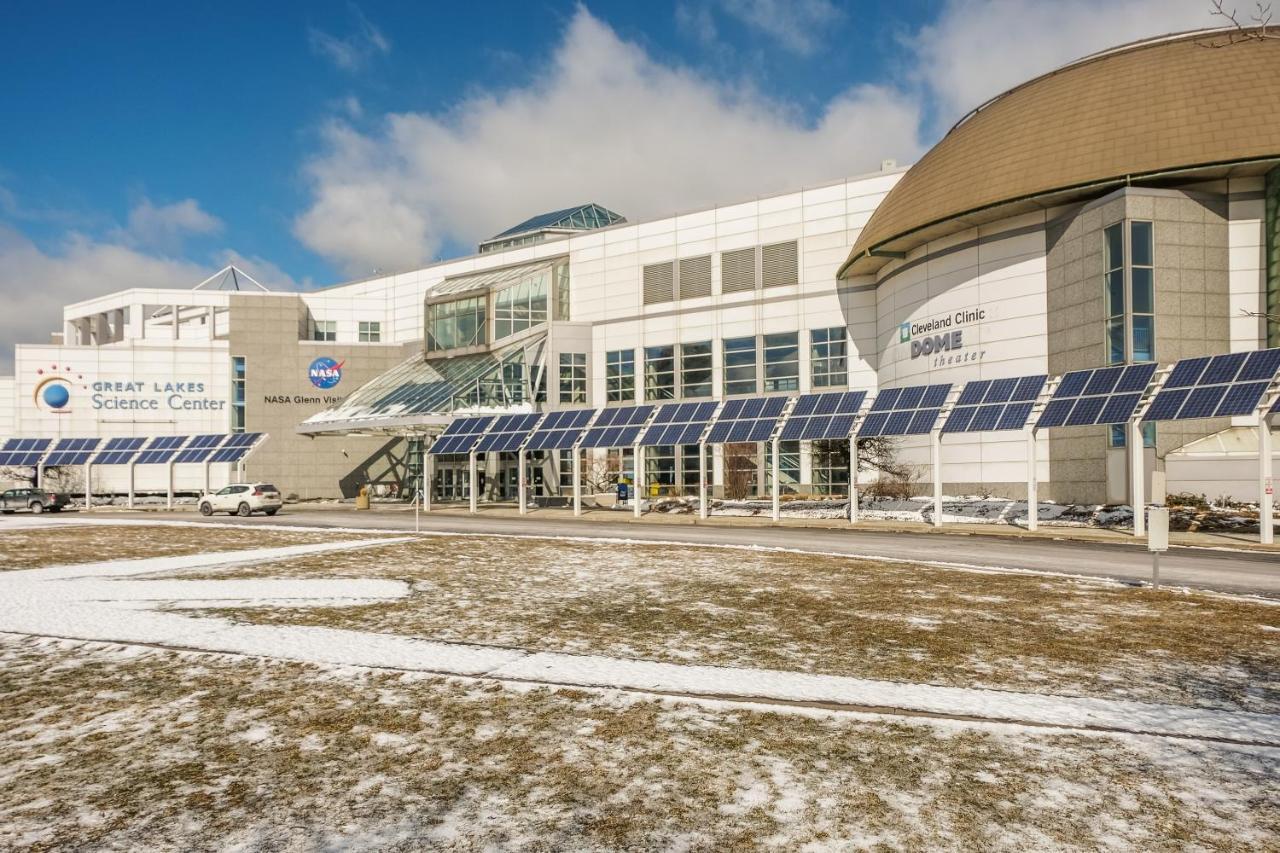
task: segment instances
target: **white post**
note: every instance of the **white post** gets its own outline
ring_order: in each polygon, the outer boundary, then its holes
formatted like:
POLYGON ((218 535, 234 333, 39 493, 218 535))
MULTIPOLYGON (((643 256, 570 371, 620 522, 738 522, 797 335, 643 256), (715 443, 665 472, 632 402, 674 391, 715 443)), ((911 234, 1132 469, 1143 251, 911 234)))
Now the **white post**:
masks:
POLYGON ((941 430, 932 430, 931 435, 931 457, 933 472, 933 527, 942 527, 943 496, 943 482, 941 464, 941 430))
POLYGON ((1127 443, 1129 447, 1131 470, 1131 485, 1134 537, 1146 536, 1145 503, 1145 471, 1143 438, 1141 424, 1137 419, 1129 422, 1129 435, 1127 443))
POLYGON ((127 507, 130 509, 134 508, 135 478, 135 468, 136 462, 130 461, 128 468, 129 475, 128 478, 128 492, 127 507))
POLYGON ((167 470, 168 476, 167 480, 168 484, 167 489, 167 509, 173 509, 174 493, 174 461, 171 456, 167 470))
POLYGON ((1261 544, 1274 544, 1274 530, 1273 517, 1274 513, 1272 443, 1271 429, 1265 414, 1260 418, 1259 431, 1260 493, 1259 507, 1260 539, 1261 544))
POLYGON ((780 477, 779 442, 776 437, 771 444, 772 457, 771 462, 771 508, 772 520, 776 522, 780 520, 780 477))
POLYGON ((476 454, 473 450, 469 455, 469 511, 473 514, 477 513, 478 509, 478 485, 477 462, 476 454))
POLYGON ((581 451, 577 448, 572 448, 572 466, 571 466, 573 482, 573 512, 574 516, 581 516, 581 451))
POLYGON ((421 489, 419 489, 415 495, 414 499, 415 519, 415 533, 420 532, 420 511, 421 489))
POLYGON ((849 475, 849 521, 857 524, 859 511, 858 502, 858 474, 857 441, 856 435, 849 437, 850 470, 849 475))
POLYGON ((432 502, 434 483, 434 459, 432 455, 424 445, 421 468, 421 481, 419 490, 423 504, 423 511, 430 512, 432 508, 432 502))
POLYGON ((92 497, 91 474, 91 463, 86 462, 84 467, 85 485, 85 510, 92 509, 92 497))
POLYGON ((204 464, 204 493, 207 494, 211 491, 211 481, 210 476, 211 462, 207 459, 204 464))
POLYGON ((1038 449, 1037 436, 1034 428, 1027 431, 1027 450, 1028 454, 1027 507, 1028 514, 1027 529, 1033 532, 1038 529, 1038 466, 1037 461, 1038 449))
POLYGON ((39 462, 36 467, 36 488, 40 488, 43 486, 44 478, 44 467, 43 462, 39 462))
POLYGON ((172 316, 172 339, 176 340, 180 339, 179 324, 179 315, 180 311, 179 306, 175 305, 171 306, 172 316))
POLYGON ((641 499, 643 488, 643 476, 644 464, 643 457, 644 451, 640 445, 635 445, 633 452, 634 480, 635 485, 634 490, 633 514, 637 518, 641 518, 641 499))
POLYGON ((706 454, 706 444, 699 444, 699 516, 702 520, 708 518, 709 514, 707 487, 706 454))
POLYGON ((526 462, 526 451, 522 449, 518 451, 518 500, 519 504, 518 511, 519 515, 525 515, 527 511, 526 462))

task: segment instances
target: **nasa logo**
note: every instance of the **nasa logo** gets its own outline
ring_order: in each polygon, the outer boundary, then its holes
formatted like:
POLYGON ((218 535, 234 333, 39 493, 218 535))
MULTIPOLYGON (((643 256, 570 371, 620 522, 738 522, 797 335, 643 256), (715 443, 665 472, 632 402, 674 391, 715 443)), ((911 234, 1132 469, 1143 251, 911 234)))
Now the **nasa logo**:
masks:
POLYGON ((330 389, 338 385, 342 377, 342 368, 346 361, 338 362, 328 357, 319 357, 311 362, 308 371, 308 377, 314 386, 321 389, 330 389))
MULTIPOLYGON (((36 370, 37 375, 42 377, 34 389, 33 400, 38 409, 46 413, 59 414, 69 414, 73 385, 72 380, 58 373, 47 375, 44 368, 36 370)), ((57 365, 52 365, 50 371, 58 371, 57 365)), ((79 380, 84 376, 77 376, 79 380)))

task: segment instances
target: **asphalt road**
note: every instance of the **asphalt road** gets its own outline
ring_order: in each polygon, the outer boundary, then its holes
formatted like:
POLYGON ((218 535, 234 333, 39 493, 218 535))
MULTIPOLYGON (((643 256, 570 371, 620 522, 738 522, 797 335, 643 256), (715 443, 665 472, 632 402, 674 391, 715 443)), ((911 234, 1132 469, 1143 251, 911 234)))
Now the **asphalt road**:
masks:
MULTIPOLYGON (((421 514, 421 531, 581 537, 786 548, 862 556, 956 563, 1104 577, 1126 581, 1150 581, 1152 558, 1142 545, 970 535, 889 532, 861 529, 823 529, 748 525, 720 526, 575 520, 566 513, 542 511, 525 517, 489 515, 421 514)), ((1175 547, 1160 558, 1161 581, 1165 584, 1262 595, 1280 599, 1280 554, 1200 548, 1175 547)), ((289 509, 273 518, 258 515, 246 520, 220 514, 209 521, 265 526, 296 525, 413 531, 414 513, 403 511, 356 512, 349 509, 289 509)), ((193 512, 112 513, 116 516, 156 519, 203 520, 193 512)))

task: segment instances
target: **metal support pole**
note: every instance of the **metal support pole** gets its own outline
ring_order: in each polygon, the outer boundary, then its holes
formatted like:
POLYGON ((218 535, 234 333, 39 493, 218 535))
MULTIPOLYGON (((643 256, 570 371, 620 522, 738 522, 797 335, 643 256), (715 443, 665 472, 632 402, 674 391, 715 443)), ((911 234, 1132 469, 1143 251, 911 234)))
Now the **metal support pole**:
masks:
POLYGON ((1260 420, 1259 429, 1260 495, 1259 506, 1260 540, 1261 544, 1274 544, 1274 498, 1272 434, 1265 414, 1260 420))
POLYGON ((43 486, 44 478, 44 466, 42 461, 36 465, 36 488, 40 488, 43 486))
POLYGON ((581 474, 581 451, 575 447, 572 451, 573 504, 573 515, 578 516, 582 515, 581 474))
POLYGON ((1028 514, 1027 529, 1034 532, 1038 529, 1038 445, 1036 431, 1032 429, 1027 432, 1028 469, 1027 476, 1027 510, 1028 514))
POLYGON ((1134 420, 1129 423, 1129 435, 1127 443, 1129 447, 1131 471, 1130 475, 1131 483, 1134 537, 1146 536, 1145 499, 1145 473, 1143 437, 1140 421, 1134 420))
POLYGON ((210 472, 211 464, 207 459, 204 464, 204 493, 207 494, 211 491, 211 485, 210 472))
POLYGON ((849 475, 849 523, 857 523, 859 514, 857 440, 856 436, 850 436, 849 441, 850 468, 849 475))
POLYGON ((779 442, 776 437, 771 444, 771 508, 772 520, 776 522, 780 520, 780 477, 779 442))
POLYGON ((134 507, 135 485, 135 470, 136 462, 130 461, 128 468, 128 493, 127 506, 130 510, 134 507))
POLYGON ((709 514, 706 462, 706 444, 699 444, 699 516, 702 520, 708 518, 709 514))
POLYGON ((167 470, 167 509, 172 510, 174 499, 174 460, 171 456, 167 470))
POLYGON ((86 462, 84 467, 85 485, 85 510, 92 509, 92 497, 91 474, 91 463, 86 462))
POLYGON ((933 471, 933 527, 942 527, 943 495, 943 484, 941 465, 941 430, 933 430, 930 435, 931 441, 931 459, 933 471))
POLYGON ((518 513, 523 516, 527 511, 526 470, 526 451, 522 449, 517 452, 518 460, 518 503, 519 501, 518 513))
POLYGON ((421 472, 421 481, 419 491, 422 498, 422 510, 429 513, 432 509, 432 504, 434 485, 434 458, 424 445, 422 457, 421 472))
POLYGON ((415 533, 420 532, 420 512, 421 490, 420 488, 415 494, 414 500, 415 518, 415 533))
POLYGON ((641 504, 641 497, 643 489, 643 475, 644 463, 643 458, 644 452, 642 446, 636 445, 633 451, 634 477, 635 482, 633 511, 635 518, 640 518, 642 513, 641 504))
POLYGON ((476 453, 473 451, 468 454, 469 462, 469 511, 473 514, 477 513, 478 509, 478 485, 477 462, 476 453))

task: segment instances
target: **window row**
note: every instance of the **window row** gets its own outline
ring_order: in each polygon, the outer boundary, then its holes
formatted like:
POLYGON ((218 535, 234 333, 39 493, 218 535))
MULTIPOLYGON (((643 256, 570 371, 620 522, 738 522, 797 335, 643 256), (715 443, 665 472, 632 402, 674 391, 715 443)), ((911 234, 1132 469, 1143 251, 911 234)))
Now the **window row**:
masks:
MULTIPOLYGON (((310 323, 311 331, 309 336, 312 341, 332 342, 337 340, 337 321, 329 320, 325 321, 312 319, 310 323)), ((381 321, 358 321, 358 341, 363 342, 381 342, 381 321)))
MULTIPOLYGON (((721 293, 751 292, 759 289, 797 284, 799 279, 798 268, 798 244, 795 240, 721 252, 721 293)), ((711 296, 713 291, 712 258, 710 254, 643 266, 642 272, 642 299, 644 306, 711 296)))

